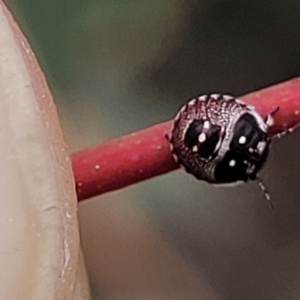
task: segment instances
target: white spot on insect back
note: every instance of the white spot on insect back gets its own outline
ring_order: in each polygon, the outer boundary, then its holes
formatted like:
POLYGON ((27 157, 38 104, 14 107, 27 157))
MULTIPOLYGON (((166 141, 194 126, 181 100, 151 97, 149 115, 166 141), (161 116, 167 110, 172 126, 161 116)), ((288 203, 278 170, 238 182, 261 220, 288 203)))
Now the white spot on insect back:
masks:
POLYGON ((174 119, 174 121, 178 121, 180 119, 181 113, 179 113, 181 112, 177 113, 174 119))
POLYGON ((186 105, 182 107, 180 111, 180 113, 182 113, 186 111, 187 107, 187 105, 186 105))
POLYGON ((193 146, 192 150, 193 152, 197 152, 198 150, 198 146, 196 145, 194 146, 193 146))
POLYGON ((201 133, 198 138, 198 140, 201 144, 202 143, 206 140, 206 134, 205 133, 201 133))
POLYGON ((209 96, 213 99, 218 100, 221 98, 221 95, 219 94, 212 94, 209 96))
POLYGON ((229 95, 223 95, 222 98, 227 101, 234 100, 234 97, 229 95))
POLYGON ((198 98, 200 101, 207 101, 208 97, 208 95, 203 95, 198 98))
POLYGON ((259 153, 262 153, 264 150, 266 146, 266 142, 262 141, 257 144, 257 149, 259 153))
MULTIPOLYGON (((243 101, 239 99, 235 99, 235 102, 243 106, 246 106, 245 102, 243 102, 243 101)), ((250 108, 250 106, 247 107, 250 108)), ((252 106, 251 108, 253 108, 252 106)))
POLYGON ((236 165, 236 161, 234 160, 230 160, 229 165, 230 167, 234 167, 236 165))
POLYGON ((238 141, 239 144, 245 144, 246 142, 246 137, 245 136, 241 136, 238 141))
POLYGON ((188 106, 194 106, 196 104, 197 100, 198 99, 192 99, 189 103, 188 101, 188 106))
POLYGON ((210 122, 209 121, 205 121, 203 125, 204 130, 205 129, 209 129, 210 127, 210 122))

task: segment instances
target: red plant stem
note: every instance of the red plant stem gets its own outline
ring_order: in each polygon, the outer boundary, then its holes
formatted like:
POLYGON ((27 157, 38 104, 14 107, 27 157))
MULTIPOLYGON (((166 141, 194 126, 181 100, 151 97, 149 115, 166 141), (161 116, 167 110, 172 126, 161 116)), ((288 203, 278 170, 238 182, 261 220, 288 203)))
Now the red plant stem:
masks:
POLYGON ((169 145, 165 135, 168 131, 170 126, 170 122, 166 122, 147 129, 136 132, 104 143, 92 148, 86 149, 72 155, 73 167, 75 175, 78 199, 81 200, 110 191, 118 189, 126 186, 176 169, 177 165, 170 154, 169 145))
MULTIPOLYGON (((75 176, 78 199, 82 200, 111 191, 169 172, 178 168, 170 152, 168 142, 165 136, 169 133, 171 122, 165 122, 143 130, 106 142, 94 147, 85 149, 72 155, 73 168, 75 176)), ((280 107, 279 111, 274 115, 275 123, 270 129, 270 133, 273 135, 291 130, 300 123, 300 78, 296 78, 288 81, 241 97, 246 103, 254 105, 261 114, 265 116, 275 108, 280 107)))

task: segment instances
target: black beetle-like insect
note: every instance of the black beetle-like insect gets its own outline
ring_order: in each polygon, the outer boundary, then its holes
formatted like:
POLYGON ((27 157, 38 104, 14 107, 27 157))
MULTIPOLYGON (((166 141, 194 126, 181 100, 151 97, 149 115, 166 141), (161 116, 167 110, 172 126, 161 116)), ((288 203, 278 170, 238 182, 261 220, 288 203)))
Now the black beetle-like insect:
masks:
POLYGON ((190 101, 179 111, 175 118, 169 139, 171 149, 175 158, 181 166, 183 166, 187 172, 193 174, 197 179, 204 180, 210 183, 219 184, 226 184, 257 179, 257 174, 264 164, 268 155, 271 138, 268 133, 268 129, 272 124, 273 119, 272 116, 278 109, 269 114, 265 121, 253 106, 248 105, 232 96, 215 94, 201 96, 190 101))

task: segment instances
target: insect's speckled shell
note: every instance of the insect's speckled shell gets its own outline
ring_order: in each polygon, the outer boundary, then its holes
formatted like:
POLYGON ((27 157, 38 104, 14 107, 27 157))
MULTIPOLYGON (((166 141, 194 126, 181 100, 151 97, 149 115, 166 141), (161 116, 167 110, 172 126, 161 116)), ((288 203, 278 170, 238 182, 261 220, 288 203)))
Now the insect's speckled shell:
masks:
POLYGON ((213 173, 214 168, 226 151, 226 149, 221 148, 217 156, 212 159, 203 158, 196 152, 194 152, 184 144, 184 140, 186 132, 189 126, 194 119, 207 120, 212 124, 215 124, 221 126, 221 134, 225 141, 231 139, 234 126, 238 118, 245 113, 249 112, 257 118, 260 127, 263 131, 267 131, 267 126, 260 116, 252 106, 247 105, 240 100, 228 95, 211 94, 213 95, 204 95, 194 99, 189 102, 179 111, 174 120, 169 140, 171 149, 175 158, 181 166, 183 166, 188 173, 191 173, 198 179, 204 180, 211 183, 216 183, 213 173))

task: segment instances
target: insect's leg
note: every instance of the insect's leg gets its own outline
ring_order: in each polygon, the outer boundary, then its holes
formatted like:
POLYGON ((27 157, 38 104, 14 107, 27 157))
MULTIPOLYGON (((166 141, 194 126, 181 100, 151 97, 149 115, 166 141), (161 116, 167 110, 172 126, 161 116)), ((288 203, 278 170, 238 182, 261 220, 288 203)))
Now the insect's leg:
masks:
POLYGON ((279 111, 280 107, 276 107, 274 108, 273 108, 269 114, 267 116, 265 122, 269 128, 271 126, 274 124, 274 120, 273 116, 279 111))
POLYGON ((259 187, 260 187, 263 193, 265 198, 268 202, 270 206, 270 207, 274 212, 275 208, 271 200, 270 194, 269 193, 267 189, 262 182, 260 178, 257 178, 259 187))

